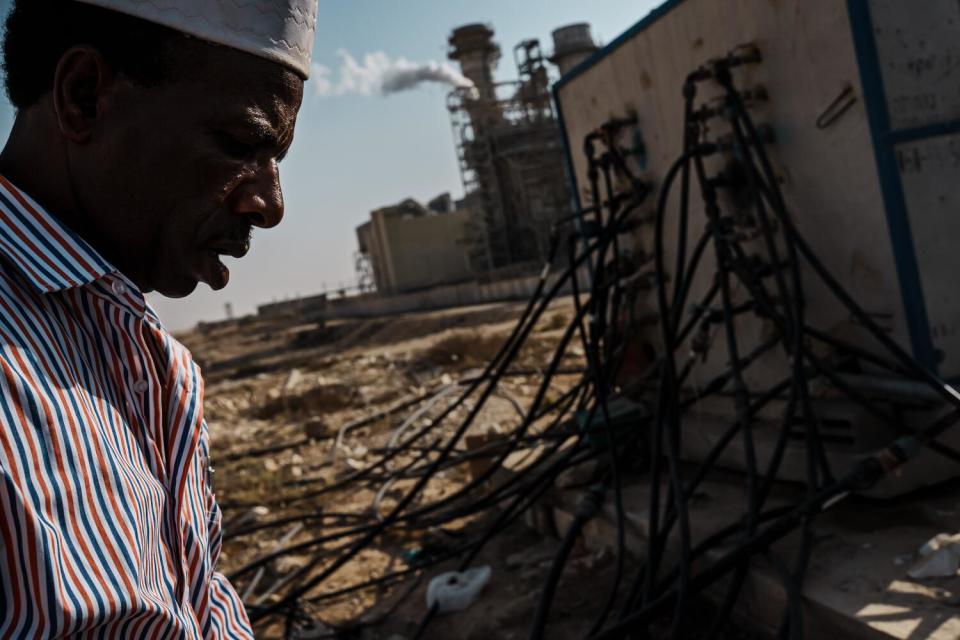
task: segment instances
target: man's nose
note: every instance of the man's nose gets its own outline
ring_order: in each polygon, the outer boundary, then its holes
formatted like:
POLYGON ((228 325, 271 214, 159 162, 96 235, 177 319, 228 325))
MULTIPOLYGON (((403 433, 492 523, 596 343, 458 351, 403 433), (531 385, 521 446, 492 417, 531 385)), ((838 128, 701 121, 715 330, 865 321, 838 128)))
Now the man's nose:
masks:
POLYGON ((242 216, 253 226, 264 228, 270 228, 279 224, 283 217, 284 211, 284 204, 277 161, 271 160, 259 166, 255 174, 238 187, 234 200, 233 209, 236 214, 242 216))

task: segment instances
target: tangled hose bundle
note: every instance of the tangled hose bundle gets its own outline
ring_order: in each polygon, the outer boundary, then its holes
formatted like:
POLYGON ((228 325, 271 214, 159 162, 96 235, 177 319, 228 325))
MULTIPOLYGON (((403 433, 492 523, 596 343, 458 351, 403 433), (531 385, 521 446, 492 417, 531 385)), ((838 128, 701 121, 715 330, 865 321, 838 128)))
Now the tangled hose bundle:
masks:
MULTIPOLYGON (((683 87, 683 149, 654 193, 616 141, 630 120, 610 121, 583 141, 593 204, 556 224, 551 252, 535 291, 508 339, 483 371, 415 400, 377 460, 320 489, 306 481, 280 500, 288 507, 300 505, 303 512, 233 532, 234 537, 300 523, 321 527, 320 536, 289 542, 230 575, 251 594, 265 567, 285 555, 309 553, 310 561, 282 578, 247 607, 254 622, 284 616, 289 634, 308 617, 304 607, 362 590, 412 581, 431 566, 455 560, 461 570, 469 568, 489 542, 543 499, 561 473, 592 459, 600 462, 552 563, 533 616, 530 639, 547 638, 551 605, 577 537, 610 499, 617 526, 615 572, 587 637, 601 639, 655 636, 654 629, 667 629, 668 638, 685 637, 691 610, 707 589, 719 585, 723 594, 704 635, 717 638, 728 623, 755 556, 763 555, 777 570, 789 598, 779 635, 794 639, 803 637, 800 591, 813 548, 811 524, 817 515, 851 493, 869 488, 924 446, 956 462, 960 455, 937 439, 957 421, 960 395, 901 348, 842 287, 794 226, 767 150, 769 138, 751 117, 748 96, 736 86, 734 69, 759 61, 758 51, 742 48, 691 73, 683 87), (514 426, 479 451, 463 452, 463 439, 489 400, 502 394, 501 381, 517 372, 517 356, 552 301, 569 286, 576 311, 543 370, 535 397, 528 408, 513 402, 519 416, 514 426), (410 563, 406 568, 346 588, 323 590, 326 582, 379 538, 399 532, 440 530, 468 517, 482 524, 443 553, 410 563), (849 469, 833 469, 812 384, 825 384, 896 434, 896 439, 849 469), (694 541, 689 503, 722 458, 737 450, 744 476, 743 509, 708 537, 694 541), (900 422, 892 402, 880 402, 848 384, 844 375, 867 370, 928 386, 940 400, 941 416, 925 429, 909 430, 900 422), (845 341, 809 323, 804 291, 811 276, 828 289, 877 346, 873 350, 845 341), (698 426, 690 417, 706 401, 726 402, 733 419, 714 446, 694 464, 683 456, 683 443, 698 426), (803 449, 806 492, 795 504, 769 506, 789 446, 803 449), (625 536, 628 507, 648 512, 646 551, 638 572, 628 581, 625 536), (424 491, 437 474, 480 458, 491 459, 487 468, 449 495, 429 499, 424 491), (325 513, 309 506, 331 495, 364 487, 375 491, 370 515, 325 513), (656 337, 642 374, 625 381, 621 373, 641 332, 656 337), (635 473, 637 460, 645 461, 646 503, 626 505, 623 489, 628 466, 635 473), (626 397, 649 409, 626 431, 615 424, 613 405, 626 397), (783 378, 758 384, 750 369, 774 353, 783 361, 783 378), (765 418, 762 429, 777 436, 765 461, 757 452, 758 415, 781 408, 777 425, 765 418), (717 349, 725 366, 704 383, 693 384, 704 358, 717 349), (510 455, 529 450, 532 460, 501 482, 493 482, 510 455), (794 558, 781 558, 771 545, 797 531, 801 542, 794 558), (772 328, 757 344, 744 339, 742 327, 753 318, 772 328), (720 104, 697 105, 698 89, 709 82, 723 90, 720 104), (652 295, 657 310, 645 324, 637 319, 638 299, 652 295), (561 367, 575 345, 585 354, 585 368, 571 372, 561 367), (549 399, 549 391, 558 374, 577 376, 559 398, 549 399), (672 269, 667 251, 668 219, 677 229, 672 269), (710 172, 711 158, 727 158, 736 171, 710 172), (692 220, 693 204, 702 204, 703 221, 692 220), (710 122, 722 122, 726 137, 711 132, 710 122), (703 229, 691 243, 692 229, 703 229)), ((426 637, 436 609, 425 614, 415 637, 426 637)))

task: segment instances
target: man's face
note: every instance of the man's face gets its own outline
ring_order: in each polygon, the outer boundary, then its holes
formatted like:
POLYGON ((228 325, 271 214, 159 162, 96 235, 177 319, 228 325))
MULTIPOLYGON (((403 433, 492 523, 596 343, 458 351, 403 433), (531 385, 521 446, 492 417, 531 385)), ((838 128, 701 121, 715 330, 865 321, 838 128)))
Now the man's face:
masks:
POLYGON ((275 63, 231 49, 204 46, 205 54, 197 67, 176 80, 158 87, 135 86, 121 78, 98 119, 89 143, 69 149, 68 158, 79 200, 99 239, 98 248, 144 290, 154 290, 172 298, 186 296, 202 281, 215 290, 225 287, 230 276, 221 256, 243 257, 248 250, 253 227, 271 228, 280 222, 284 208, 278 166, 291 144, 304 87, 301 78, 275 63))

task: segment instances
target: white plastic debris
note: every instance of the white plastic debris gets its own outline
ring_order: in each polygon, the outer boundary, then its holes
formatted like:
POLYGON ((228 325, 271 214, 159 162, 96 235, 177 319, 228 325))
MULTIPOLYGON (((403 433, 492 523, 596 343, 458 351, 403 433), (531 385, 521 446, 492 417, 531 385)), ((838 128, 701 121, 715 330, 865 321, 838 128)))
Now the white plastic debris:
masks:
POLYGON ((283 395, 287 396, 293 393, 300 384, 303 379, 303 373, 298 369, 294 367, 289 373, 283 387, 283 395))
POLYGON ((955 577, 960 569, 960 534, 953 534, 941 533, 931 539, 922 546, 918 552, 919 559, 908 572, 908 576, 913 579, 948 577, 955 577))
POLYGON ((436 605, 440 614, 465 610, 477 600, 482 590, 490 579, 492 571, 489 565, 470 569, 464 572, 449 572, 439 575, 432 579, 428 587, 426 595, 427 607, 432 608, 436 605))

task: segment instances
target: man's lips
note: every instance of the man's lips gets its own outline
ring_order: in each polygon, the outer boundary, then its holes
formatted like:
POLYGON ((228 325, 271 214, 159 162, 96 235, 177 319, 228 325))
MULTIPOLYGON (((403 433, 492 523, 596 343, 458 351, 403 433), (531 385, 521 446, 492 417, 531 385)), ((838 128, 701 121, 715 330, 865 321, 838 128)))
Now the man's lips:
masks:
POLYGON ((221 256, 229 256, 237 259, 242 258, 249 252, 250 244, 249 239, 226 238, 206 245, 204 253, 207 257, 203 260, 202 273, 202 279, 215 290, 221 289, 227 285, 230 275, 229 270, 221 260, 221 256))
POLYGON ((244 257, 249 251, 250 247, 249 241, 245 240, 222 240, 208 245, 208 249, 218 255, 224 255, 239 259, 244 257))

